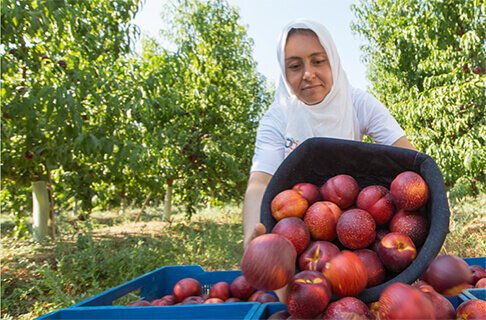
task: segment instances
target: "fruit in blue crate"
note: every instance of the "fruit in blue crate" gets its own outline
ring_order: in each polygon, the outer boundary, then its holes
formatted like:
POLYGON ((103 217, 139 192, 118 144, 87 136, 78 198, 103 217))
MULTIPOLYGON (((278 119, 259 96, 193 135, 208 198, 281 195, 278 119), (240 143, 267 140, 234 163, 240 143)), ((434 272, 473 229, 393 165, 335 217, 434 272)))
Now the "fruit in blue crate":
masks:
POLYGON ((364 319, 371 319, 372 314, 370 310, 366 304, 360 300, 354 297, 344 297, 329 304, 323 315, 323 319, 364 319))
POLYGON ((332 295, 330 283, 322 273, 317 271, 310 271, 306 270, 298 273, 293 277, 289 284, 287 301, 288 311, 292 316, 299 319, 304 318, 306 319, 315 317, 324 311, 328 304, 332 295))
POLYGON ((209 298, 205 300, 204 300, 203 304, 215 304, 224 303, 224 300, 223 300, 219 298, 209 298))
POLYGON ((154 306, 166 306, 170 305, 168 301, 164 299, 160 298, 161 299, 156 299, 152 301, 151 300, 151 305, 154 306))
POLYGON ((218 298, 224 301, 228 299, 229 298, 231 294, 230 290, 230 286, 228 282, 224 281, 220 281, 212 285, 209 292, 209 298, 218 298))
POLYGON ((270 233, 261 235, 255 238, 249 243, 244 252, 241 262, 241 269, 242 273, 250 284, 254 287, 260 290, 275 290, 284 287, 288 283, 295 273, 296 258, 297 254, 293 244, 286 237, 276 234, 270 233))
POLYGON ((175 299, 173 295, 166 295, 158 299, 156 299, 151 301, 151 304, 157 306, 164 306, 173 305, 176 303, 175 299))
POLYGON ((236 297, 231 297, 226 300, 224 301, 227 302, 241 302, 242 300, 236 297))
POLYGON ((473 285, 476 285, 479 280, 483 278, 486 278, 486 272, 485 268, 479 265, 470 265, 469 268, 471 270, 472 274, 471 282, 469 282, 473 285))
POLYGON ((197 296, 201 295, 202 288, 201 284, 197 279, 191 278, 183 278, 177 282, 174 286, 173 291, 173 295, 176 302, 181 302, 188 297, 193 296, 197 296))
POLYGON ((262 303, 277 302, 277 298, 272 294, 267 292, 260 293, 262 294, 257 295, 254 301, 257 302, 262 303))
POLYGON ((161 299, 165 300, 170 305, 172 305, 176 303, 175 298, 173 295, 164 295, 161 299))
POLYGON ((268 319, 269 320, 285 320, 289 318, 290 316, 290 312, 289 314, 287 310, 283 310, 276 312, 271 315, 268 319))
POLYGON ((448 296, 453 296, 457 295, 467 288, 471 288, 472 273, 467 263, 462 259, 454 255, 447 255, 441 255, 434 258, 422 276, 420 278, 429 284, 440 294, 448 296))
POLYGON ((254 292, 248 299, 249 302, 255 302, 264 303, 271 302, 275 302, 277 301, 276 297, 272 294, 262 290, 258 290, 254 292))
POLYGON ((204 303, 205 299, 201 296, 198 295, 194 296, 189 296, 183 299, 184 300, 179 303, 181 304, 200 304, 204 303))
POLYGON ((423 178, 419 174, 412 171, 404 171, 396 176, 390 185, 390 192, 394 202, 398 209, 403 209, 409 211, 417 210, 424 206, 428 200, 429 194, 429 189, 427 184, 423 178))
POLYGON ((486 319, 486 300, 472 299, 461 303, 456 310, 456 319, 473 320, 482 320, 486 319))
POLYGON ((396 282, 386 287, 380 295, 378 303, 379 316, 381 320, 402 319, 435 319, 435 313, 433 305, 429 298, 422 292, 418 289, 404 283, 396 282))
POLYGON ((140 300, 133 302, 127 305, 130 306, 151 306, 151 303, 149 301, 145 300, 140 300))
POLYGON ((407 235, 397 232, 390 232, 384 236, 378 245, 377 252, 379 257, 386 269, 394 273, 399 273, 409 266, 416 257, 417 251, 413 241, 407 235))
POLYGON ((486 277, 484 278, 482 278, 477 281, 474 286, 476 288, 486 288, 486 277))
POLYGON ((230 290, 232 297, 234 297, 238 298, 242 300, 247 300, 256 290, 246 279, 243 274, 234 279, 230 285, 230 290))

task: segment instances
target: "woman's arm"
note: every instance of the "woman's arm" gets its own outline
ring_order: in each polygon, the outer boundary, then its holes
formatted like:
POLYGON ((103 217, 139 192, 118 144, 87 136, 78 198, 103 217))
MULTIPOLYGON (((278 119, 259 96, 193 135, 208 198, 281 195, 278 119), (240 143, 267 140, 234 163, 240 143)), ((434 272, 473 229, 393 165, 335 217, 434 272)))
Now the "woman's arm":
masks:
POLYGON ((410 142, 406 136, 404 136, 395 141, 392 145, 398 147, 405 148, 413 150, 417 150, 410 142))
POLYGON ((244 241, 245 246, 255 237, 266 232, 265 227, 260 222, 260 211, 262 199, 267 186, 272 176, 272 175, 264 172, 257 171, 250 173, 250 176, 245 196, 243 208, 243 219, 244 241))

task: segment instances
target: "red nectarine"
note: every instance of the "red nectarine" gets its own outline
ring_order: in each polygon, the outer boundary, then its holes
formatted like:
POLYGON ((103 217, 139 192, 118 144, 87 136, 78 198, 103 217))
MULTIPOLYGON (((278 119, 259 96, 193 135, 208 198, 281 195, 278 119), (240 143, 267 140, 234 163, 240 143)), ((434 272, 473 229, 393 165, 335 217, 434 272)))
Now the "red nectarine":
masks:
POLYGON ((288 307, 288 312, 293 316, 299 318, 312 318, 324 311, 330 300, 331 296, 331 287, 328 281, 321 272, 315 271, 306 271, 308 270, 300 272, 293 277, 289 284, 288 293, 288 299, 287 303, 288 307))
POLYGON ((458 294, 466 288, 471 287, 471 283, 472 273, 467 263, 462 259, 454 255, 446 254, 445 255, 441 255, 434 258, 424 273, 421 278, 428 283, 439 293, 448 296, 453 296, 458 294))
POLYGON ((395 203, 398 208, 410 211, 417 210, 426 204, 429 196, 429 189, 427 184, 423 178, 418 174, 412 171, 404 171, 395 177, 390 186, 390 192, 395 203))
POLYGON ((308 201, 296 190, 289 189, 281 192, 276 195, 271 202, 271 212, 273 217, 278 221, 286 217, 294 217, 303 218, 308 207, 308 201))
POLYGON ((357 182, 352 176, 344 174, 339 174, 327 180, 320 188, 320 192, 323 200, 332 202, 339 206, 343 210, 348 208, 353 205, 359 192, 359 187, 357 182))
POLYGON ((376 224, 372 216, 364 210, 360 209, 350 209, 342 213, 336 225, 336 232, 339 240, 346 248, 357 249, 365 248, 375 241, 376 233, 376 224))
POLYGON ((271 233, 269 234, 264 234, 253 239, 245 249, 241 262, 241 270, 247 281, 254 287, 261 290, 275 290, 283 287, 288 283, 295 273, 296 257, 296 251, 293 244, 286 237, 276 234, 271 233))
POLYGON ((336 238, 336 225, 338 220, 341 215, 342 211, 337 205, 332 202, 326 201, 318 201, 309 207, 304 217, 304 223, 308 226, 311 236, 312 240, 318 240, 331 241, 336 238))
POLYGON ((356 207, 364 210, 371 214, 377 225, 382 225, 388 222, 394 213, 395 211, 395 206, 393 202, 392 197, 389 191, 386 187, 378 185, 371 185, 362 189, 359 193, 356 202, 356 207))
POLYGON ((367 286, 367 273, 365 265, 357 255, 352 252, 347 250, 344 250, 327 262, 322 272, 331 284, 333 293, 339 296, 354 296, 361 292, 367 286))
POLYGON ((429 298, 422 292, 418 289, 404 283, 396 282, 386 287, 381 294, 379 300, 379 314, 381 320, 398 319, 435 319, 435 313, 433 305, 429 298))

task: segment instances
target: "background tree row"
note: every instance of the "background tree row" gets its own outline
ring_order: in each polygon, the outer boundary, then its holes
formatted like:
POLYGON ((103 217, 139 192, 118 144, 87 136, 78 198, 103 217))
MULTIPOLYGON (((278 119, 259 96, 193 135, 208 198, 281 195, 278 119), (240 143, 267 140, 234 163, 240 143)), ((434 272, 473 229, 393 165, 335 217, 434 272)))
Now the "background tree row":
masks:
POLYGON ((419 150, 432 156, 440 167, 452 201, 467 195, 473 195, 485 191, 486 155, 486 120, 484 113, 486 103, 485 86, 486 63, 485 44, 486 35, 485 22, 486 5, 485 1, 467 0, 428 1, 414 0, 377 0, 373 1, 361 1, 352 7, 357 18, 353 26, 354 30, 364 38, 366 43, 362 48, 373 93, 387 105, 419 150))
POLYGON ((58 210, 79 206, 81 214, 88 214, 94 206, 119 205, 134 201, 139 203, 150 195, 154 198, 160 197, 170 185, 174 187, 176 204, 183 204, 189 213, 208 203, 240 199, 243 193, 258 116, 266 106, 268 97, 263 77, 256 72, 256 65, 251 56, 252 45, 245 28, 239 25, 237 11, 223 1, 194 1, 178 3, 172 7, 172 24, 176 49, 172 51, 163 48, 153 40, 146 40, 143 54, 139 56, 132 52, 138 32, 131 22, 140 5, 137 1, 24 1, 8 3, 2 11, 2 172, 2 200, 4 212, 17 212, 19 232, 25 229, 23 222, 31 207, 30 182, 37 180, 48 180, 58 210))

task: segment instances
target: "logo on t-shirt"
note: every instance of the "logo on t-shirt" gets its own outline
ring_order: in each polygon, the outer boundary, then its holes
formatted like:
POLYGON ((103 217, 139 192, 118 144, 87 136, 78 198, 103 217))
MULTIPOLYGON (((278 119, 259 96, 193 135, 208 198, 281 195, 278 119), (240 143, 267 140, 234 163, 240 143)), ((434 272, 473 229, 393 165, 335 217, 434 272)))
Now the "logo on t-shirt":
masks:
POLYGON ((286 138, 285 149, 285 157, 286 157, 298 146, 299 142, 300 141, 293 139, 295 138, 288 137, 286 138))

